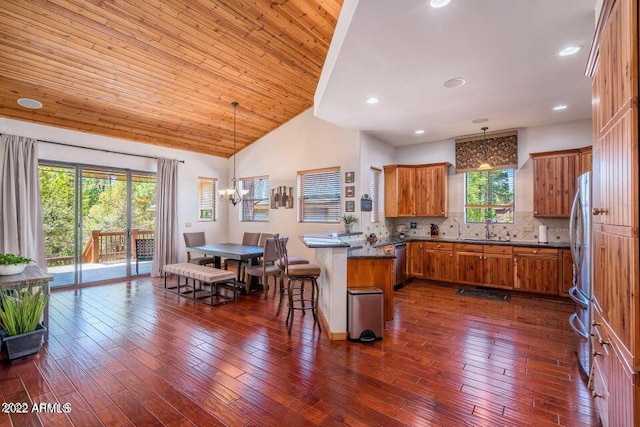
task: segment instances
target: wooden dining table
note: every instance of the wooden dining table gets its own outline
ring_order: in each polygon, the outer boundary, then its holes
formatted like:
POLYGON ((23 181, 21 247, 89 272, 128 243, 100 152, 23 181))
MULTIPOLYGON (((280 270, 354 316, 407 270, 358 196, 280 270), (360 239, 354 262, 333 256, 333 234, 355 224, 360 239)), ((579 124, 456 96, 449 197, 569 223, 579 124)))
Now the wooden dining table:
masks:
MULTIPOLYGON (((187 251, 213 256, 214 260, 214 267, 221 268, 221 258, 227 258, 242 261, 247 261, 251 265, 257 263, 257 259, 263 255, 263 247, 239 244, 235 243, 213 243, 192 247, 188 247, 187 251)), ((254 276, 250 276, 249 289, 258 288, 258 277, 254 276)))

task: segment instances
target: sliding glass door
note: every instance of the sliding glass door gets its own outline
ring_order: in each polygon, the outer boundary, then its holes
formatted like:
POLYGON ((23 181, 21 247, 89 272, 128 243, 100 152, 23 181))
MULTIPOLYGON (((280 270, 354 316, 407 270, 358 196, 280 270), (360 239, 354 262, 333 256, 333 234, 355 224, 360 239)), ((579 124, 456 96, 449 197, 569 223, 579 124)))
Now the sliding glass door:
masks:
POLYGON ((139 274, 149 274, 152 257, 156 191, 155 174, 119 169, 42 162, 40 166, 46 253, 50 272, 54 277, 53 286, 64 286, 123 278, 139 274))

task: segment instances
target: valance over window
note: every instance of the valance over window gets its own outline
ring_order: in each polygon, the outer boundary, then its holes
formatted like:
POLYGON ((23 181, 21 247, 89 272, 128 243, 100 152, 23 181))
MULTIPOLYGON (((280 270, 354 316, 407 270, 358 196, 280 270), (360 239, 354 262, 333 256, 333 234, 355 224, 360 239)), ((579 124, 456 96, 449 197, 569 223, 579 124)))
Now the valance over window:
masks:
POLYGON ((512 131, 500 132, 486 135, 486 140, 483 144, 483 135, 478 135, 469 137, 459 138, 455 140, 456 146, 456 173, 461 173, 473 171, 477 171, 480 164, 486 161, 491 165, 491 170, 495 170, 511 168, 517 168, 518 163, 517 130, 512 131))

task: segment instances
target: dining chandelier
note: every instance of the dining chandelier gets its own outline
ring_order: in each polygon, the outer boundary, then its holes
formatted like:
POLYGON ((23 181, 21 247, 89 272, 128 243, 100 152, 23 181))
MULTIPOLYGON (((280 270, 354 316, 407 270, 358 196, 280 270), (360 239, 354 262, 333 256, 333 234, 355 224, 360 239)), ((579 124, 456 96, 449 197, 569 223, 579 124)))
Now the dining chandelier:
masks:
POLYGON ((223 189, 218 191, 221 199, 230 203, 235 206, 242 201, 244 196, 248 194, 249 190, 245 189, 239 188, 239 183, 236 177, 236 110, 239 104, 239 103, 235 101, 230 104, 233 106, 233 168, 233 178, 231 182, 231 188, 223 189))

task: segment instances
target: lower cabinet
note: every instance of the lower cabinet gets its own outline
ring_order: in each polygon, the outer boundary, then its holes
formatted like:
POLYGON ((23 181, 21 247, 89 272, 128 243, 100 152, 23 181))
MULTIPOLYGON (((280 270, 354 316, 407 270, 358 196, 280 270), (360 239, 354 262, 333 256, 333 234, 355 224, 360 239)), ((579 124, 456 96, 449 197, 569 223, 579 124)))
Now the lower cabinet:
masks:
POLYGON ((424 278, 440 281, 450 282, 454 280, 453 243, 441 242, 443 243, 428 242, 424 242, 424 278))
POLYGON ((596 300, 593 310, 594 319, 592 324, 593 364, 593 372, 592 393, 603 427, 636 426, 640 426, 640 414, 633 409, 640 407, 640 374, 632 368, 624 354, 626 353, 606 322, 603 318, 599 305, 596 300))
POLYGON ((563 296, 569 296, 569 290, 573 285, 573 261, 570 249, 561 249, 560 252, 561 262, 559 294, 563 296))
POLYGON ((513 247, 509 246, 499 245, 455 244, 455 253, 457 282, 466 284, 509 289, 513 289, 513 274, 512 270, 513 258, 513 247))
POLYGON ((514 250, 513 262, 514 274, 514 289, 516 290, 557 295, 559 290, 559 249, 533 248, 526 248, 516 247, 514 250))
POLYGON ((567 296, 572 280, 572 263, 570 251, 563 249, 512 246, 505 244, 487 245, 472 243, 421 241, 411 241, 409 245, 409 252, 407 264, 407 272, 409 277, 489 287, 567 296))
POLYGON ((475 244, 465 244, 457 243, 455 246, 456 282, 473 285, 480 285, 484 284, 483 273, 484 268, 483 257, 483 246, 475 244))
POLYGON ((384 320, 389 321, 393 320, 394 295, 394 258, 356 258, 347 260, 347 288, 359 288, 373 286, 383 290, 384 312, 384 320))
POLYGON ((484 276, 484 284, 487 286, 508 289, 513 289, 514 285, 513 264, 513 247, 508 246, 488 245, 483 245, 483 260, 484 266, 483 270, 484 276))
POLYGON ((424 278, 424 242, 413 241, 408 243, 407 271, 409 277, 424 278))

